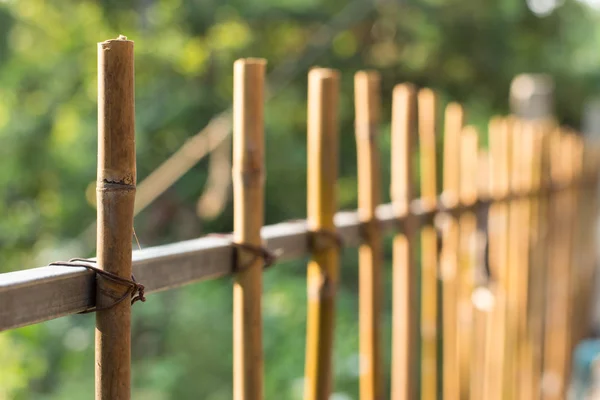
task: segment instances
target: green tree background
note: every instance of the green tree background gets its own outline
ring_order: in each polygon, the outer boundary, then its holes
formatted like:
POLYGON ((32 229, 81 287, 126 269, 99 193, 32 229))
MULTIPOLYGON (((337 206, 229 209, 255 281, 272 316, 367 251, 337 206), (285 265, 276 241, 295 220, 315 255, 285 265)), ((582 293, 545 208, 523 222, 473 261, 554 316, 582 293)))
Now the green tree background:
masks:
MULTIPOLYGON (((140 0, 134 1, 0 0, 0 272, 29 268, 72 256, 91 255, 78 237, 96 217, 89 193, 96 171, 96 43, 123 34, 135 41, 138 178, 143 179, 218 113, 230 107, 232 95, 232 62, 239 57, 267 57, 274 97, 266 104, 267 187, 266 224, 304 217, 306 176, 306 76, 309 65, 333 67, 342 70, 341 143, 340 210, 356 207, 356 163, 353 124, 352 78, 357 69, 374 68, 382 73, 385 118, 380 138, 384 188, 389 180, 389 121, 392 85, 408 81, 438 90, 443 103, 454 99, 466 105, 469 122, 483 130, 493 114, 506 113, 510 80, 520 72, 549 72, 556 80, 556 112, 561 122, 578 127, 582 103, 600 87, 599 14, 587 4, 565 0, 545 15, 535 15, 523 0, 488 2, 468 0, 226 0, 140 0)), ((147 303, 134 307, 133 356, 133 399, 231 399, 231 280, 221 279, 150 296, 147 303)), ((93 397, 93 316, 72 316, 0 334, 0 399, 84 399, 93 397)), ((266 399, 301 399, 305 326, 305 260, 281 265, 265 273, 264 310, 266 399)), ((222 213, 212 219, 196 217, 196 204, 206 185, 209 160, 203 160, 135 219, 135 227, 143 247, 232 230, 232 213, 230 196, 222 213)), ((355 250, 344 252, 338 308, 334 364, 336 399, 357 399, 358 380, 357 335, 357 274, 355 250)), ((385 303, 386 345, 389 350, 389 284, 385 303)))

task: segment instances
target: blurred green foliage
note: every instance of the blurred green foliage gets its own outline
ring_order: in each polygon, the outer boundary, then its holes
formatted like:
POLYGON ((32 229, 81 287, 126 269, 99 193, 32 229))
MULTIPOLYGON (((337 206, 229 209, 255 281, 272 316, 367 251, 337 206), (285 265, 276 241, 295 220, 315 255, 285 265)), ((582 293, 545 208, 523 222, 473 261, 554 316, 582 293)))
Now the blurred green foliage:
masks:
MULTIPOLYGON (((60 257, 80 256, 87 251, 74 240, 95 219, 95 210, 85 196, 96 172, 96 42, 123 34, 135 41, 138 174, 143 179, 214 115, 231 105, 233 60, 243 56, 267 57, 269 70, 281 73, 266 108, 267 171, 266 224, 305 216, 305 163, 306 73, 310 64, 338 68, 342 71, 341 146, 340 209, 356 206, 356 167, 353 128, 352 74, 362 68, 377 68, 382 74, 385 116, 381 137, 384 188, 389 180, 389 100, 393 84, 406 81, 438 89, 443 103, 454 99, 466 104, 469 121, 484 130, 490 115, 506 112, 509 81, 520 72, 548 72, 557 79, 557 114, 563 122, 577 126, 582 102, 599 90, 598 14, 583 4, 567 0, 543 19, 531 13, 523 0, 488 2, 465 0, 320 0, 143 0, 133 1, 0 0, 0 270, 4 272, 41 265, 60 257)), ((222 279, 151 296, 146 304, 134 307, 134 399, 231 399, 231 283, 222 279)), ((0 334, 0 399, 80 399, 93 398, 93 316, 73 316, 0 334)), ((305 325, 304 260, 280 266, 265 274, 264 320, 267 399, 301 399, 305 325)), ((195 216, 195 205, 207 178, 207 161, 202 161, 136 219, 136 230, 144 246, 191 238, 213 231, 231 231, 232 207, 212 221, 203 221, 195 216)), ((335 353, 335 399, 357 398, 357 276, 355 251, 345 252, 338 308, 335 353)), ((386 302, 386 342, 389 346, 389 295, 386 302)))

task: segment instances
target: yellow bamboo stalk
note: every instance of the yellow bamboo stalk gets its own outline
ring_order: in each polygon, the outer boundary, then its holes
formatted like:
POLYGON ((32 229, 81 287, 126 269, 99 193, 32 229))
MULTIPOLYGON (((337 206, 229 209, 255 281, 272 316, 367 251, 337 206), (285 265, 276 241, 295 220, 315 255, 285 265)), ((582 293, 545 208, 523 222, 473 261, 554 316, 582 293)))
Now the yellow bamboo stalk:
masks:
MULTIPOLYGON (((421 400, 437 399, 438 389, 438 367, 437 318, 438 314, 437 305, 437 278, 437 233, 434 225, 426 225, 421 230, 421 337, 421 400)), ((421 199, 424 208, 433 209, 436 205, 437 200, 436 167, 436 94, 430 89, 421 89, 418 94, 419 143, 421 199)))
MULTIPOLYGON (((491 313, 491 325, 487 352, 490 365, 486 398, 492 400, 500 400, 505 398, 504 372, 506 349, 506 292, 508 261, 508 205, 504 202, 496 202, 490 206, 488 219, 489 233, 489 262, 493 283, 494 307, 491 313)), ((509 191, 510 150, 509 121, 502 118, 495 118, 490 121, 489 128, 490 176, 490 197, 496 201, 508 195, 509 191)))
POLYGON ((566 228, 564 232, 565 240, 566 263, 563 267, 568 278, 567 298, 568 334, 566 346, 567 350, 565 364, 564 380, 566 394, 571 374, 573 351, 578 339, 578 325, 583 310, 578 301, 581 289, 580 276, 580 264, 577 257, 580 253, 579 244, 576 235, 578 227, 578 216, 580 211, 577 207, 580 193, 579 189, 575 183, 581 168, 582 147, 581 140, 578 134, 571 130, 566 130, 562 143, 565 153, 565 184, 567 188, 565 194, 569 219, 565 221, 566 228))
MULTIPOLYGON (((457 322, 457 290, 458 234, 458 224, 456 218, 448 214, 443 225, 442 252, 440 258, 440 275, 442 282, 442 291, 443 347, 443 398, 447 400, 460 399, 460 368, 458 349, 459 340, 457 322)), ((451 103, 446 107, 445 114, 443 169, 443 190, 441 198, 444 206, 449 208, 457 205, 459 196, 460 162, 460 135, 464 121, 464 113, 462 107, 456 103, 451 103)))
MULTIPOLYGON (((522 206, 524 201, 522 198, 516 198, 509 201, 508 218, 508 262, 506 288, 507 299, 506 332, 505 382, 506 396, 512 399, 518 399, 520 378, 519 363, 519 328, 523 313, 521 306, 522 301, 521 290, 523 279, 522 251, 523 247, 523 228, 528 221, 523 220, 522 206)), ((522 194, 523 179, 522 152, 523 122, 515 119, 511 125, 509 133, 512 144, 510 171, 510 193, 517 196, 522 194)))
MULTIPOLYGON (((475 288, 475 266, 477 259, 477 221, 476 216, 471 210, 462 214, 459 219, 459 239, 458 284, 458 346, 461 383, 461 398, 473 398, 483 380, 481 375, 482 366, 476 364, 476 355, 475 351, 478 338, 474 336, 473 327, 473 316, 472 295, 475 288)), ((460 137, 460 190, 459 195, 460 203, 465 206, 472 206, 476 203, 478 195, 477 179, 478 157, 478 133, 475 127, 467 126, 462 131, 460 137)))
MULTIPOLYGON (((309 71, 308 102, 308 188, 307 193, 308 225, 311 230, 333 232, 335 228, 333 219, 337 206, 336 182, 338 177, 338 113, 339 75, 336 70, 317 68, 309 71)), ((312 250, 312 258, 308 265, 307 280, 308 309, 307 314, 307 333, 304 400, 325 400, 329 398, 332 388, 332 358, 335 312, 335 296, 339 272, 339 249, 330 242, 322 246, 315 246, 312 250)))
POLYGON ((586 337, 585 326, 590 317, 589 310, 584 301, 588 287, 587 280, 591 278, 586 270, 586 257, 589 257, 589 246, 586 242, 585 236, 595 236, 590 234, 590 227, 587 227, 586 231, 582 232, 582 228, 586 228, 586 223, 584 218, 589 218, 588 204, 580 202, 587 196, 584 189, 579 184, 583 171, 583 142, 578 134, 570 133, 571 145, 571 168, 570 179, 572 202, 574 213, 571 226, 572 232, 571 264, 573 267, 573 274, 574 280, 572 290, 573 295, 572 314, 572 347, 576 346, 578 342, 586 337))
MULTIPOLYGON (((519 398, 523 400, 529 400, 534 398, 533 374, 533 343, 530 334, 530 302, 532 285, 530 283, 530 277, 532 273, 532 268, 530 261, 532 230, 532 196, 521 198, 516 203, 520 223, 519 236, 518 265, 510 266, 519 273, 518 285, 518 300, 519 316, 517 331, 517 364, 519 398)), ((537 135, 534 123, 530 122, 524 122, 522 128, 520 137, 512 138, 519 148, 518 159, 514 161, 520 176, 519 192, 523 194, 530 193, 533 189, 533 174, 537 135)))
POLYGON ((583 284, 579 301, 583 308, 581 313, 582 317, 579 326, 579 338, 586 338, 592 336, 592 325, 590 320, 592 315, 596 277, 596 268, 597 262, 596 245, 597 235, 591 234, 596 228, 598 209, 598 171, 599 151, 597 142, 592 140, 586 140, 582 147, 582 165, 579 174, 580 196, 579 202, 580 216, 579 240, 581 241, 581 255, 580 260, 582 267, 580 278, 583 284))
POLYGON ((382 291, 382 240, 375 213, 376 208, 380 201, 380 178, 379 157, 377 143, 377 133, 380 117, 380 78, 378 73, 373 71, 361 71, 355 74, 355 87, 356 137, 358 164, 358 213, 364 229, 364 239, 359 249, 359 315, 360 391, 360 400, 375 400, 383 398, 383 381, 381 359, 381 313, 382 291))
MULTIPOLYGON (((234 64, 234 89, 233 152, 232 173, 234 204, 234 228, 233 237, 235 242, 259 247, 262 243, 260 233, 264 218, 264 124, 263 120, 264 98, 264 78, 266 61, 262 59, 239 59, 234 64)), ((261 300, 263 262, 253 254, 239 248, 236 267, 240 270, 235 275, 233 291, 233 375, 234 400, 263 400, 263 366, 261 300)))
POLYGON ((537 124, 534 139, 531 164, 531 183, 530 190, 536 194, 530 198, 531 216, 531 256, 530 295, 530 315, 528 323, 528 338, 531 348, 531 358, 530 362, 531 374, 530 380, 531 388, 531 399, 539 399, 541 394, 543 330, 544 316, 544 290, 546 255, 548 245, 546 232, 547 228, 547 194, 545 180, 547 169, 547 158, 546 151, 548 147, 545 133, 547 124, 537 124))
MULTIPOLYGON (((566 191, 562 190, 553 192, 550 196, 549 210, 550 214, 550 231, 549 259, 547 270, 546 319, 544 345, 544 357, 542 389, 542 398, 546 400, 563 399, 565 395, 568 365, 570 317, 569 293, 571 284, 569 271, 568 228, 570 218, 569 197, 566 191)), ((567 182, 567 175, 569 158, 562 132, 558 128, 550 134, 550 174, 552 184, 559 186, 567 182)))
MULTIPOLYGON (((134 100, 134 43, 122 35, 117 39, 98 43, 98 160, 97 193, 97 263, 102 270, 130 280, 132 272, 132 253, 133 213, 135 197, 136 173, 134 100)), ((96 304, 98 308, 110 307, 96 313, 95 350, 96 400, 130 399, 131 363, 131 305, 128 298, 111 307, 122 295, 123 286, 106 279, 97 279, 96 304)))
MULTIPOLYGON (((492 335, 495 300, 495 287, 493 278, 485 274, 483 270, 478 270, 475 276, 475 287, 471 299, 473 307, 473 362, 477 369, 476 373, 472 374, 471 378, 474 382, 471 387, 471 398, 478 398, 487 399, 489 391, 492 368, 492 361, 490 351, 490 343, 492 335)), ((490 166, 490 156, 487 150, 479 149, 477 168, 478 172, 478 198, 483 201, 490 201, 490 179, 491 175, 490 166)), ((477 242, 477 264, 481 268, 489 262, 486 258, 485 247, 491 240, 488 226, 488 231, 478 231, 476 236, 477 242)), ((478 218, 484 217, 478 215, 478 218)))
MULTIPOLYGON (((419 398, 418 371, 419 321, 417 268, 415 261, 416 236, 415 223, 412 218, 406 218, 401 232, 394 236, 392 262, 393 266, 392 321, 391 400, 411 400, 419 398)), ((395 215, 399 217, 409 215, 410 203, 415 197, 416 185, 412 159, 415 145, 414 129, 416 124, 415 99, 415 90, 412 85, 404 84, 394 86, 392 110, 391 153, 391 180, 390 195, 395 215)))

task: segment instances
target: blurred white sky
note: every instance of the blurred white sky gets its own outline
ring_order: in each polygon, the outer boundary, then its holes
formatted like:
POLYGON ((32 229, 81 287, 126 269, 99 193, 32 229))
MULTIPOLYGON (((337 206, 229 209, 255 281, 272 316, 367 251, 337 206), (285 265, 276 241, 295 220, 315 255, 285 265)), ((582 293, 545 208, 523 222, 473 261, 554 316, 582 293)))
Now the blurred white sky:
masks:
MULTIPOLYGON (((537 15, 541 17, 551 14, 554 10, 563 4, 564 0, 526 0, 528 6, 531 11, 537 15)), ((577 0, 595 10, 600 10, 600 0, 577 0)))

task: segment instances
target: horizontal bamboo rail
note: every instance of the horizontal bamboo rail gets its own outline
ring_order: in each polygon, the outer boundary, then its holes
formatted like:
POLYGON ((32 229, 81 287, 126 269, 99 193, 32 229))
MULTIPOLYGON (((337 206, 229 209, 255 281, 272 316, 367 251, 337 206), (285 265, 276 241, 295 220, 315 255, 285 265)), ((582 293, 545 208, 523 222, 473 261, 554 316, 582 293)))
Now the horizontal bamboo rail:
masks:
MULTIPOLYGON (((0 332, 77 313, 95 306, 94 273, 82 268, 45 266, 0 274, 0 332)), ((210 235, 200 238, 133 251, 133 272, 138 282, 143 282, 147 293, 159 292, 189 284, 232 275, 232 261, 234 249, 231 245, 231 235, 210 235)), ((261 234, 266 248, 278 255, 278 261, 288 261, 310 255, 309 230, 304 219, 262 227, 261 234)), ((460 213, 470 208, 464 207, 426 209, 420 200, 414 200, 410 205, 410 214, 398 217, 390 203, 377 206, 376 215, 383 232, 391 232, 408 217, 417 218, 420 226, 432 220, 438 212, 460 213)), ((362 235, 361 229, 362 223, 356 211, 337 212, 334 219, 337 231, 346 247, 360 246, 362 235)), ((508 201, 511 196, 493 200, 497 202, 508 201)), ((473 207, 487 206, 486 201, 481 201, 473 207)))

